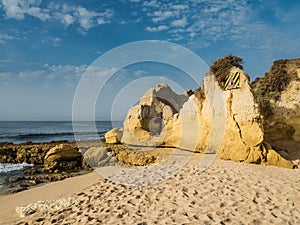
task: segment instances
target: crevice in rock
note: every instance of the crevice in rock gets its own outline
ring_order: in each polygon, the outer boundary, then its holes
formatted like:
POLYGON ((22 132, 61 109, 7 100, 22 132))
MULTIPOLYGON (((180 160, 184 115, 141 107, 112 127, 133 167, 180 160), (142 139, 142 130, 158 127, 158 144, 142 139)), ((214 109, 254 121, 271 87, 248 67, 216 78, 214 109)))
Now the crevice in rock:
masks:
POLYGON ((267 148, 264 143, 261 143, 259 147, 259 149, 260 149, 263 161, 266 162, 267 160, 268 149, 267 148))
POLYGON ((235 116, 232 112, 232 97, 233 97, 232 93, 230 93, 229 100, 229 112, 232 116, 232 118, 234 121, 238 129, 240 138, 244 145, 247 146, 247 144, 243 141, 242 132, 240 127, 238 123, 235 118, 235 116))

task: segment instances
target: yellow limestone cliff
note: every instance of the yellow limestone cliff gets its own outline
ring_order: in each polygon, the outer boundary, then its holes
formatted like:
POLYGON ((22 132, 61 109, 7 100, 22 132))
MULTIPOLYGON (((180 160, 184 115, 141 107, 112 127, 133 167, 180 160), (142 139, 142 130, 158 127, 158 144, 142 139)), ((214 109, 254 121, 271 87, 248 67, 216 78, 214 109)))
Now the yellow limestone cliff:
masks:
POLYGON ((233 67, 230 72, 233 73, 239 73, 239 87, 228 90, 224 90, 220 87, 216 78, 213 73, 209 72, 205 77, 202 86, 195 93, 187 92, 182 95, 178 95, 172 91, 170 87, 164 84, 151 89, 145 93, 139 104, 130 109, 124 123, 124 127, 121 142, 128 145, 141 146, 166 146, 179 148, 197 152, 216 153, 222 159, 244 162, 279 166, 289 168, 293 168, 293 163, 285 159, 279 154, 265 141, 264 134, 263 121, 260 112, 260 108, 251 89, 248 75, 241 69, 233 67))

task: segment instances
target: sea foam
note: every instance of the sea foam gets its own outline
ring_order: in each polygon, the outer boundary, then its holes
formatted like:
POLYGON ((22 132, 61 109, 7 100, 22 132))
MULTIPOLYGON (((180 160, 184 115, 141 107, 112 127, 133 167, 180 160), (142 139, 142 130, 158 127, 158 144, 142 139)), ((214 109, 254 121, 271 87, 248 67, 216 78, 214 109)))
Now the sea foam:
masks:
POLYGON ((7 172, 22 170, 29 167, 33 167, 35 165, 31 164, 24 163, 18 164, 4 163, 0 163, 0 173, 9 173, 7 172))

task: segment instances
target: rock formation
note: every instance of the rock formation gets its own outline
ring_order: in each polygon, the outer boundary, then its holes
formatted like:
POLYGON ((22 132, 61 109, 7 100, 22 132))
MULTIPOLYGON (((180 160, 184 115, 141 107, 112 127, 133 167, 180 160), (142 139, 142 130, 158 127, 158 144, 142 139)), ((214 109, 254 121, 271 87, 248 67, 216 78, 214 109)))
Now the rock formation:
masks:
POLYGON ((50 149, 47 153, 44 158, 44 170, 47 171, 53 172, 54 171, 72 171, 78 169, 78 170, 82 168, 82 155, 78 150, 77 148, 73 148, 71 145, 67 144, 61 144, 59 145, 54 147, 50 149))
POLYGON ((182 106, 188 99, 189 95, 187 93, 182 95, 178 95, 172 91, 168 85, 163 84, 149 90, 145 94, 141 99, 139 104, 130 109, 128 113, 127 117, 124 123, 124 128, 123 135, 121 141, 122 143, 132 145, 150 146, 154 146, 161 145, 163 141, 164 134, 162 132, 165 126, 174 114, 178 113, 182 106))
MULTIPOLYGON (((293 163, 289 160, 287 160, 273 148, 273 144, 269 145, 268 141, 273 140, 267 136, 268 129, 272 133, 270 128, 277 122, 264 121, 261 112, 261 102, 256 100, 250 85, 249 77, 241 68, 235 67, 227 68, 227 72, 231 74, 239 74, 239 87, 234 89, 226 90, 223 85, 224 77, 217 77, 211 70, 205 77, 202 86, 198 89, 190 97, 188 94, 180 95, 175 94, 167 85, 159 85, 155 88, 150 89, 142 98, 139 104, 130 109, 124 123, 124 130, 121 142, 128 145, 149 146, 158 146, 175 147, 200 152, 218 152, 218 156, 222 159, 253 163, 258 163, 266 165, 273 165, 290 168, 294 167, 293 163), (265 136, 264 126, 266 126, 267 130, 265 136)), ((293 125, 293 139, 298 139, 297 123, 293 123, 293 118, 298 118, 299 106, 299 84, 298 79, 291 81, 286 92, 283 91, 281 95, 281 102, 274 102, 274 113, 274 119, 278 117, 279 112, 285 117, 290 116, 288 120, 281 120, 281 123, 286 123, 289 127, 293 125), (288 109, 285 115, 279 110, 283 107, 288 109)), ((273 104, 271 100, 269 104, 273 104)))
POLYGON ((119 163, 117 159, 114 157, 112 157, 111 151, 107 151, 110 150, 108 147, 102 146, 98 146, 100 147, 92 147, 87 150, 83 155, 84 161, 91 167, 92 167, 113 166, 118 164, 119 163))
POLYGON ((263 116, 263 121, 265 138, 280 154, 289 159, 292 160, 300 159, 300 59, 295 59, 293 60, 278 60, 274 62, 269 71, 265 74, 263 78, 257 78, 252 84, 253 90, 261 107, 261 113, 263 116))
POLYGON ((121 143, 121 141, 123 133, 123 129, 117 128, 115 128, 111 130, 107 132, 106 132, 104 136, 105 136, 106 143, 111 144, 116 144, 121 143))
POLYGON ((12 164, 21 163, 25 163, 39 165, 43 165, 43 161, 44 157, 48 150, 55 146, 56 145, 55 143, 39 144, 30 143, 16 144, 5 142, 0 144, 0 163, 14 163, 12 164))

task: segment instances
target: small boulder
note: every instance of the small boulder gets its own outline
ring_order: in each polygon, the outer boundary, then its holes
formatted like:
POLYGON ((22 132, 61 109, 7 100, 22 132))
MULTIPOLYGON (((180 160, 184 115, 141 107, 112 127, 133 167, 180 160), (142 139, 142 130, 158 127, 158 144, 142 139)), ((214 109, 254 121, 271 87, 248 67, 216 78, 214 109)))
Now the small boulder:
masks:
POLYGON ((115 128, 111 130, 106 133, 105 132, 104 138, 105 136, 106 143, 111 144, 116 144, 121 143, 121 141, 123 134, 123 129, 119 128, 115 128))
POLYGON ((47 153, 44 158, 44 170, 49 172, 60 171, 72 171, 76 170, 81 169, 82 165, 82 156, 78 149, 68 144, 60 144, 50 149, 47 153))
POLYGON ((84 159, 87 164, 92 167, 99 167, 103 166, 104 162, 106 162, 107 159, 111 158, 107 153, 107 151, 105 147, 90 147, 84 154, 84 159))

